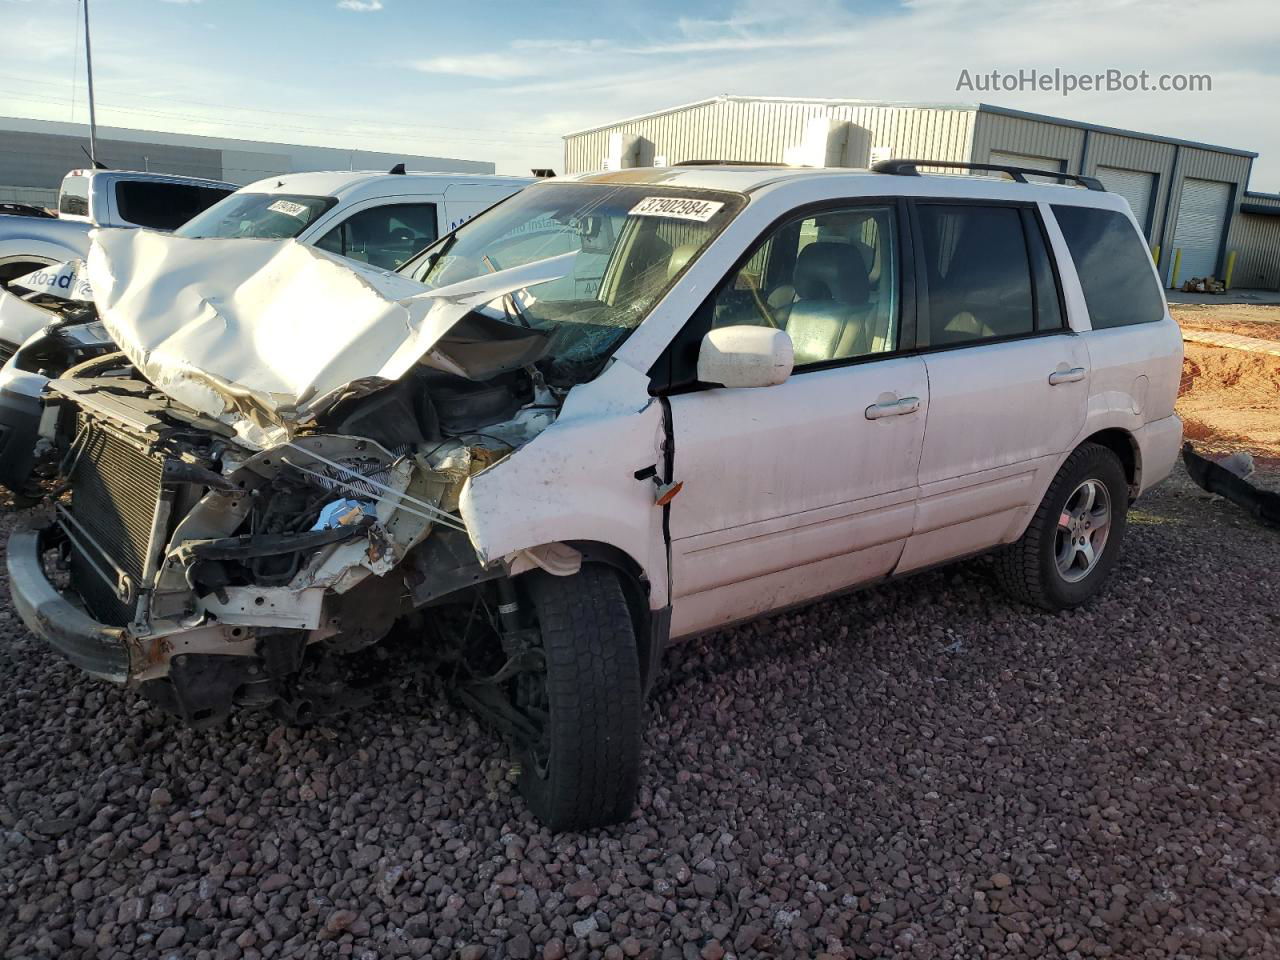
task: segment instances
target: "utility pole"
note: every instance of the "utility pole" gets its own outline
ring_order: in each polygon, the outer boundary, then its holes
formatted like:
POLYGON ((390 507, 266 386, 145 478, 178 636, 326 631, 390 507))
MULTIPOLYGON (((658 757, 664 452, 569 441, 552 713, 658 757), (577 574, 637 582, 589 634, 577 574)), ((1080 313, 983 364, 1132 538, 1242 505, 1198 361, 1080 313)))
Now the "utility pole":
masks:
POLYGON ((89 0, 82 0, 84 9, 84 20, 87 80, 89 108, 89 118, 90 158, 95 168, 97 164, 96 147, 96 123, 91 54, 89 15, 89 0))

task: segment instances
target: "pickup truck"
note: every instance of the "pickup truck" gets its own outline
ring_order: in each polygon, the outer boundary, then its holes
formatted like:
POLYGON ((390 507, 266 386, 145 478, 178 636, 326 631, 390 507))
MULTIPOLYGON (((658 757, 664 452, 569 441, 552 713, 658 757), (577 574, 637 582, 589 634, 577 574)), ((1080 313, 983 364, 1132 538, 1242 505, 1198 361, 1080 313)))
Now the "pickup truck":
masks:
POLYGON ((239 188, 234 184, 215 180, 147 172, 91 169, 76 169, 66 175, 60 189, 57 219, 5 212, 0 206, 0 288, 7 288, 10 281, 45 266, 87 256, 90 230, 96 227, 146 227, 170 231, 239 188))
MULTIPOLYGON (((185 238, 223 238, 292 239, 377 268, 394 270, 422 249, 482 211, 533 182, 533 178, 433 173, 401 173, 398 166, 394 172, 315 172, 279 175, 250 185, 216 203, 173 232, 185 238)), ((91 289, 76 264, 36 273, 43 279, 79 278, 76 282, 19 297, 17 289, 0 293, 0 467, 0 483, 20 497, 28 492, 28 481, 35 459, 43 387, 49 376, 58 375, 74 363, 108 351, 112 344, 93 313, 91 289)))

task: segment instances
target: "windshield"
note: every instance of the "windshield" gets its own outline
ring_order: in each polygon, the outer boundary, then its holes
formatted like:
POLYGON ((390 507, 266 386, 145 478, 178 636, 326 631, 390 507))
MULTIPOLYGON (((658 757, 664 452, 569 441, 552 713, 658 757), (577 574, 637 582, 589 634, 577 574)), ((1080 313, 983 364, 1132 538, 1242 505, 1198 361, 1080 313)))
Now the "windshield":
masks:
POLYGON ((533 284, 489 303, 484 313, 552 334, 545 364, 552 382, 573 383, 589 379, 644 318, 664 293, 746 203, 740 194, 633 184, 550 183, 531 186, 471 221, 404 266, 400 272, 435 289, 526 264, 568 254, 557 279, 533 284))
POLYGON ((237 191, 189 220, 175 231, 175 235, 190 238, 253 238, 282 239, 295 237, 337 202, 335 198, 300 195, 243 193, 237 191))

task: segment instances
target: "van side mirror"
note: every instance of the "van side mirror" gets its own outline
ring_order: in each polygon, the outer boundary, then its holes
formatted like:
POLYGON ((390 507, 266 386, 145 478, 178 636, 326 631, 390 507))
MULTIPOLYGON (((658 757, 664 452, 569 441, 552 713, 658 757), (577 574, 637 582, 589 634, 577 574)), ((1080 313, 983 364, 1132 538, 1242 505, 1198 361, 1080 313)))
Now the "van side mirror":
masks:
POLYGON ((731 387, 761 387, 779 384, 787 380, 794 366, 793 343, 786 332, 777 328, 749 325, 738 325, 709 330, 702 340, 698 357, 697 372, 699 381, 731 387))

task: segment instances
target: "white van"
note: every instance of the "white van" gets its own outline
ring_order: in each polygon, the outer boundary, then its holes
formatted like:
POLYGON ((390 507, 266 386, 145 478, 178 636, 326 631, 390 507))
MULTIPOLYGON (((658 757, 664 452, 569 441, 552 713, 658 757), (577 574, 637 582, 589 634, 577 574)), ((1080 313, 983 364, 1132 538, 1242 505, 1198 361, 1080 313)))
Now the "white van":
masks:
POLYGON ((462 176, 451 173, 403 173, 398 166, 391 174, 367 172, 309 172, 270 177, 248 185, 187 222, 174 233, 180 237, 265 238, 293 238, 350 259, 393 270, 440 237, 535 180, 528 178, 482 175, 462 176))

